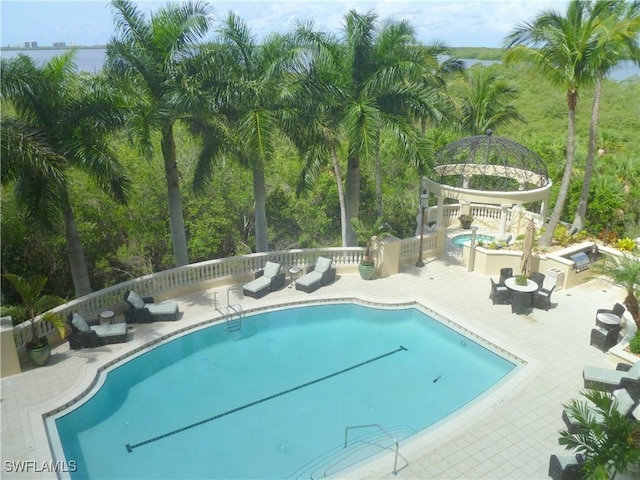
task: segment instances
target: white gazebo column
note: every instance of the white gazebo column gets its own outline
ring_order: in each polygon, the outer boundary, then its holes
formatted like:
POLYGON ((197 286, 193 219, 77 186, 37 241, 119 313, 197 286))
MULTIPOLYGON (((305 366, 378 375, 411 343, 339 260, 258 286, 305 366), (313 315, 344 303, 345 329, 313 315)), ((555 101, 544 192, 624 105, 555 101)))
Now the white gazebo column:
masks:
POLYGON ((500 228, 498 231, 498 235, 502 237, 507 234, 507 215, 509 215, 509 210, 511 207, 511 203, 503 203, 500 207, 500 228))

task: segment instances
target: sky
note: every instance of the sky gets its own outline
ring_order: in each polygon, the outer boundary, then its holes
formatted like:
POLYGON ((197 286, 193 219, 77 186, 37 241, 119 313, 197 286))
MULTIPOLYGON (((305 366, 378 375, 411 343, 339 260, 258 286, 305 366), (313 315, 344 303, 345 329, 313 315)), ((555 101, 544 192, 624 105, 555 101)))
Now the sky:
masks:
MULTIPOLYGON (((550 9, 565 12, 566 0, 377 0, 348 0, 344 1, 326 0, 282 0, 224 1, 210 0, 214 20, 223 18, 230 9, 243 18, 257 39, 271 32, 283 33, 289 30, 297 19, 313 19, 317 28, 337 33, 342 27, 344 14, 352 9, 362 13, 374 10, 380 19, 408 20, 414 28, 421 44, 430 44, 438 41, 450 46, 501 47, 506 35, 517 25, 531 20, 542 11, 550 9)), ((2 46, 21 46, 26 41, 37 41, 39 46, 50 46, 55 42, 87 46, 107 44, 113 33, 113 12, 108 1, 100 0, 69 1, 51 0, 42 1, 22 0, 18 1, 0 0, 1 29, 0 42, 2 46)), ((148 15, 165 5, 167 1, 136 1, 136 5, 148 15)))

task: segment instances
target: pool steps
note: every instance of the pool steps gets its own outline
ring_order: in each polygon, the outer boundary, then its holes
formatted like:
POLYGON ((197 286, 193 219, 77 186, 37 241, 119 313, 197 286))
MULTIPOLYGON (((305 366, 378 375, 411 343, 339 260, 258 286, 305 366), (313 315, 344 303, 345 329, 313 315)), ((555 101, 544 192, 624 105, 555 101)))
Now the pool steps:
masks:
POLYGON ((227 289, 227 304, 225 306, 218 292, 214 292, 214 302, 216 311, 222 316, 225 322, 227 332, 232 332, 241 330, 242 326, 242 320, 244 317, 244 311, 241 304, 239 302, 232 289, 227 289))
MULTIPOLYGON (((418 433, 407 425, 384 428, 384 431, 379 429, 359 436, 350 441, 346 447, 342 444, 337 446, 317 457, 290 474, 286 479, 316 479, 334 476, 341 472, 384 452, 396 452, 396 443, 418 433)), ((395 469, 400 470, 406 466, 406 458, 399 455, 405 462, 399 469, 396 464, 395 469)))

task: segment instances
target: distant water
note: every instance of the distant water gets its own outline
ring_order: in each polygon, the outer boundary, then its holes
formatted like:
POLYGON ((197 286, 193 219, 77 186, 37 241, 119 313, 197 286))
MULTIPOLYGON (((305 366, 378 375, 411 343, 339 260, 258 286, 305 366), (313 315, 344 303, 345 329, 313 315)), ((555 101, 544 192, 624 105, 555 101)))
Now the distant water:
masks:
MULTIPOLYGON (((93 73, 102 70, 106 55, 106 51, 103 49, 77 49, 76 62, 79 70, 93 73)), ((42 50, 38 49, 34 50, 26 49, 28 50, 1 50, 1 58, 12 58, 16 56, 20 53, 24 53, 39 62, 44 62, 48 60, 53 56, 64 52, 67 50, 57 50, 53 49, 42 50)), ((623 63, 609 75, 609 78, 616 81, 621 81, 636 76, 640 76, 640 68, 629 61, 623 63)), ((479 63, 485 65, 489 65, 500 62, 494 61, 471 59, 461 59, 466 67, 479 63)))

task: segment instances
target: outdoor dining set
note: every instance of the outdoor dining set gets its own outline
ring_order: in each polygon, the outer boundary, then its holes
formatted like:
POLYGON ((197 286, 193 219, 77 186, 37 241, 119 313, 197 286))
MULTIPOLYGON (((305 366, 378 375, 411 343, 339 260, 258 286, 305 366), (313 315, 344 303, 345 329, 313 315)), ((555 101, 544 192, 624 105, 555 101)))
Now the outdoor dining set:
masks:
POLYGON ((500 269, 500 278, 498 282, 491 278, 491 289, 490 298, 494 304, 500 304, 511 305, 512 313, 519 314, 528 314, 532 312, 534 307, 548 310, 551 306, 551 296, 556 286, 554 281, 553 284, 542 272, 532 272, 529 277, 523 276, 514 276, 512 268, 508 267, 500 269))

